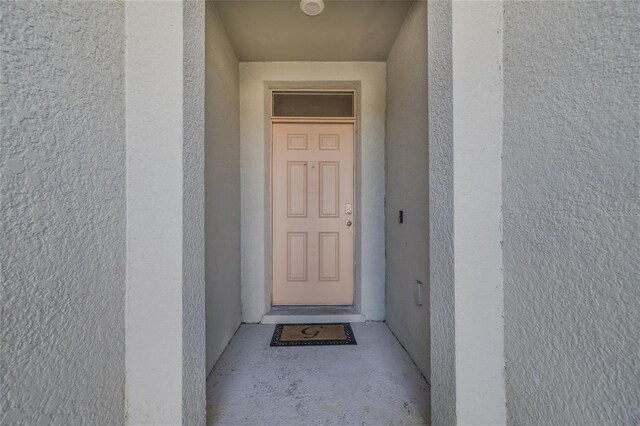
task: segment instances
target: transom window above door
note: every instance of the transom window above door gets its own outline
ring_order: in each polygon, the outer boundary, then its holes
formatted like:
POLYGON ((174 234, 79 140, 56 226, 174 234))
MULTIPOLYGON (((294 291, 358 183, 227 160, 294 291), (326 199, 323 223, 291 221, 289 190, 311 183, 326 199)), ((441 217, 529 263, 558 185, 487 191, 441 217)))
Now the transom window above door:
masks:
POLYGON ((272 95, 272 117, 277 118, 302 118, 306 117, 319 118, 334 118, 351 119, 355 118, 354 91, 274 91, 272 95))

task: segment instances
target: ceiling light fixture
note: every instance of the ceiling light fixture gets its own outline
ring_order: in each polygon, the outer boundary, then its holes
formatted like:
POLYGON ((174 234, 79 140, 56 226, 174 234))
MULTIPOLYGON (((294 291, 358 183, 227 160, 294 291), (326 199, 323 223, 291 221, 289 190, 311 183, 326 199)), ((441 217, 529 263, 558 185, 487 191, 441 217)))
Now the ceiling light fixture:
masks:
POLYGON ((317 16, 323 11, 325 6, 323 0, 301 0, 300 7, 303 12, 304 13, 309 16, 317 16))

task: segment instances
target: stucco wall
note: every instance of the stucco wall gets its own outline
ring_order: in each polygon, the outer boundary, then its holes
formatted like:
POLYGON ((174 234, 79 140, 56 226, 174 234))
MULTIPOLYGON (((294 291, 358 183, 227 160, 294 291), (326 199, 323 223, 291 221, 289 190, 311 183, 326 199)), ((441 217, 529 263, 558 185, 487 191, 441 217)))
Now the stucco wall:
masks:
POLYGON ((432 412, 432 425, 451 425, 456 423, 455 384, 455 345, 453 235, 453 161, 452 44, 451 21, 452 6, 450 0, 440 0, 427 2, 428 60, 429 190, 430 279, 431 345, 431 373, 430 377, 432 412))
POLYGON ((182 231, 183 250, 182 257, 183 278, 182 311, 182 421, 184 425, 203 424, 206 420, 206 349, 203 343, 206 339, 205 272, 205 95, 205 0, 189 0, 182 2, 183 14, 183 89, 182 100, 183 134, 182 231))
POLYGON ((379 321, 385 318, 384 296, 385 286, 384 195, 384 141, 386 64, 377 62, 264 62, 260 63, 240 63, 241 167, 241 224, 242 228, 241 247, 242 322, 259 322, 268 309, 270 290, 267 285, 268 255, 266 248, 269 226, 266 213, 267 202, 266 198, 268 160, 265 137, 265 81, 360 81, 362 94, 361 107, 361 149, 356 160, 360 165, 360 252, 360 279, 362 283, 360 294, 360 311, 370 320, 379 321))
POLYGON ((206 299, 207 373, 211 369, 240 324, 241 315, 240 292, 240 137, 239 110, 239 65, 213 2, 206 2, 206 78, 205 173, 206 299))
POLYGON ((455 301, 456 419, 459 424, 499 425, 506 424, 504 366, 504 331, 502 249, 502 174, 503 90, 502 73, 503 37, 502 25, 503 1, 453 0, 452 5, 452 72, 453 104, 453 202, 455 301))
POLYGON ((0 3, 1 85, 0 95, 2 124, 1 128, 2 204, 0 211, 3 228, 1 258, 2 270, 2 309, 0 375, 0 424, 122 424, 124 416, 124 389, 125 199, 124 5, 121 1, 84 3, 72 1, 46 2, 4 2, 0 3))
POLYGON ((504 247, 507 399, 510 424, 638 424, 640 420, 640 284, 640 207, 639 203, 640 113, 640 3, 636 1, 592 2, 507 2, 505 10, 504 79, 504 247))
POLYGON ((427 64, 427 1, 416 1, 412 7, 394 43, 387 60, 386 138, 385 143, 386 179, 386 322, 410 355, 425 377, 429 378, 430 352, 429 265, 429 210, 428 203, 429 191, 427 64), (422 305, 418 299, 419 295, 417 280, 422 283, 422 305), (403 223, 399 223, 399 210, 403 210, 403 223))
POLYGON ((126 71, 127 198, 126 379, 126 424, 202 424, 205 420, 205 344, 204 219, 204 69, 205 6, 203 0, 183 2, 169 1, 126 2, 126 71))

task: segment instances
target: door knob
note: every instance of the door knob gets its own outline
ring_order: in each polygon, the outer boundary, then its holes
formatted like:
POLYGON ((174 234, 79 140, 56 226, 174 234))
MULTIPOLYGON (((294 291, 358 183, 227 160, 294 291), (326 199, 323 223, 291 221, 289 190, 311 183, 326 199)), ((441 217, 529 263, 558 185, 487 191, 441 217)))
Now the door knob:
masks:
POLYGON ((346 222, 346 226, 350 226, 352 225, 352 221, 348 220, 346 222))

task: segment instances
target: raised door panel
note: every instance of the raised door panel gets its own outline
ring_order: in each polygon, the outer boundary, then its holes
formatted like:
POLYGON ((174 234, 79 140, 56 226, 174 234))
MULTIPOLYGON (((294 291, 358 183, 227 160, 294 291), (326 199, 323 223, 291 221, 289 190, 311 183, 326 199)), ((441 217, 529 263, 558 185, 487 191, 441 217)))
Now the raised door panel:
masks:
POLYGON ((296 218, 307 217, 308 193, 307 163, 303 161, 291 161, 287 163, 287 217, 292 218, 296 218))
POLYGON ((303 133, 301 134, 297 134, 293 133, 287 135, 287 149, 292 150, 306 150, 308 147, 308 135, 303 133))
POLYGON ((287 281, 307 281, 307 274, 308 266, 307 262, 308 256, 308 234, 305 232, 289 232, 287 235, 287 255, 286 259, 287 265, 287 281))
POLYGON ((318 163, 319 167, 319 218, 335 218, 339 217, 340 196, 340 164, 337 160, 328 162, 322 161, 318 163))
POLYGON ((340 260, 340 254, 339 233, 335 232, 319 232, 319 281, 340 281, 340 272, 339 268, 340 260))

